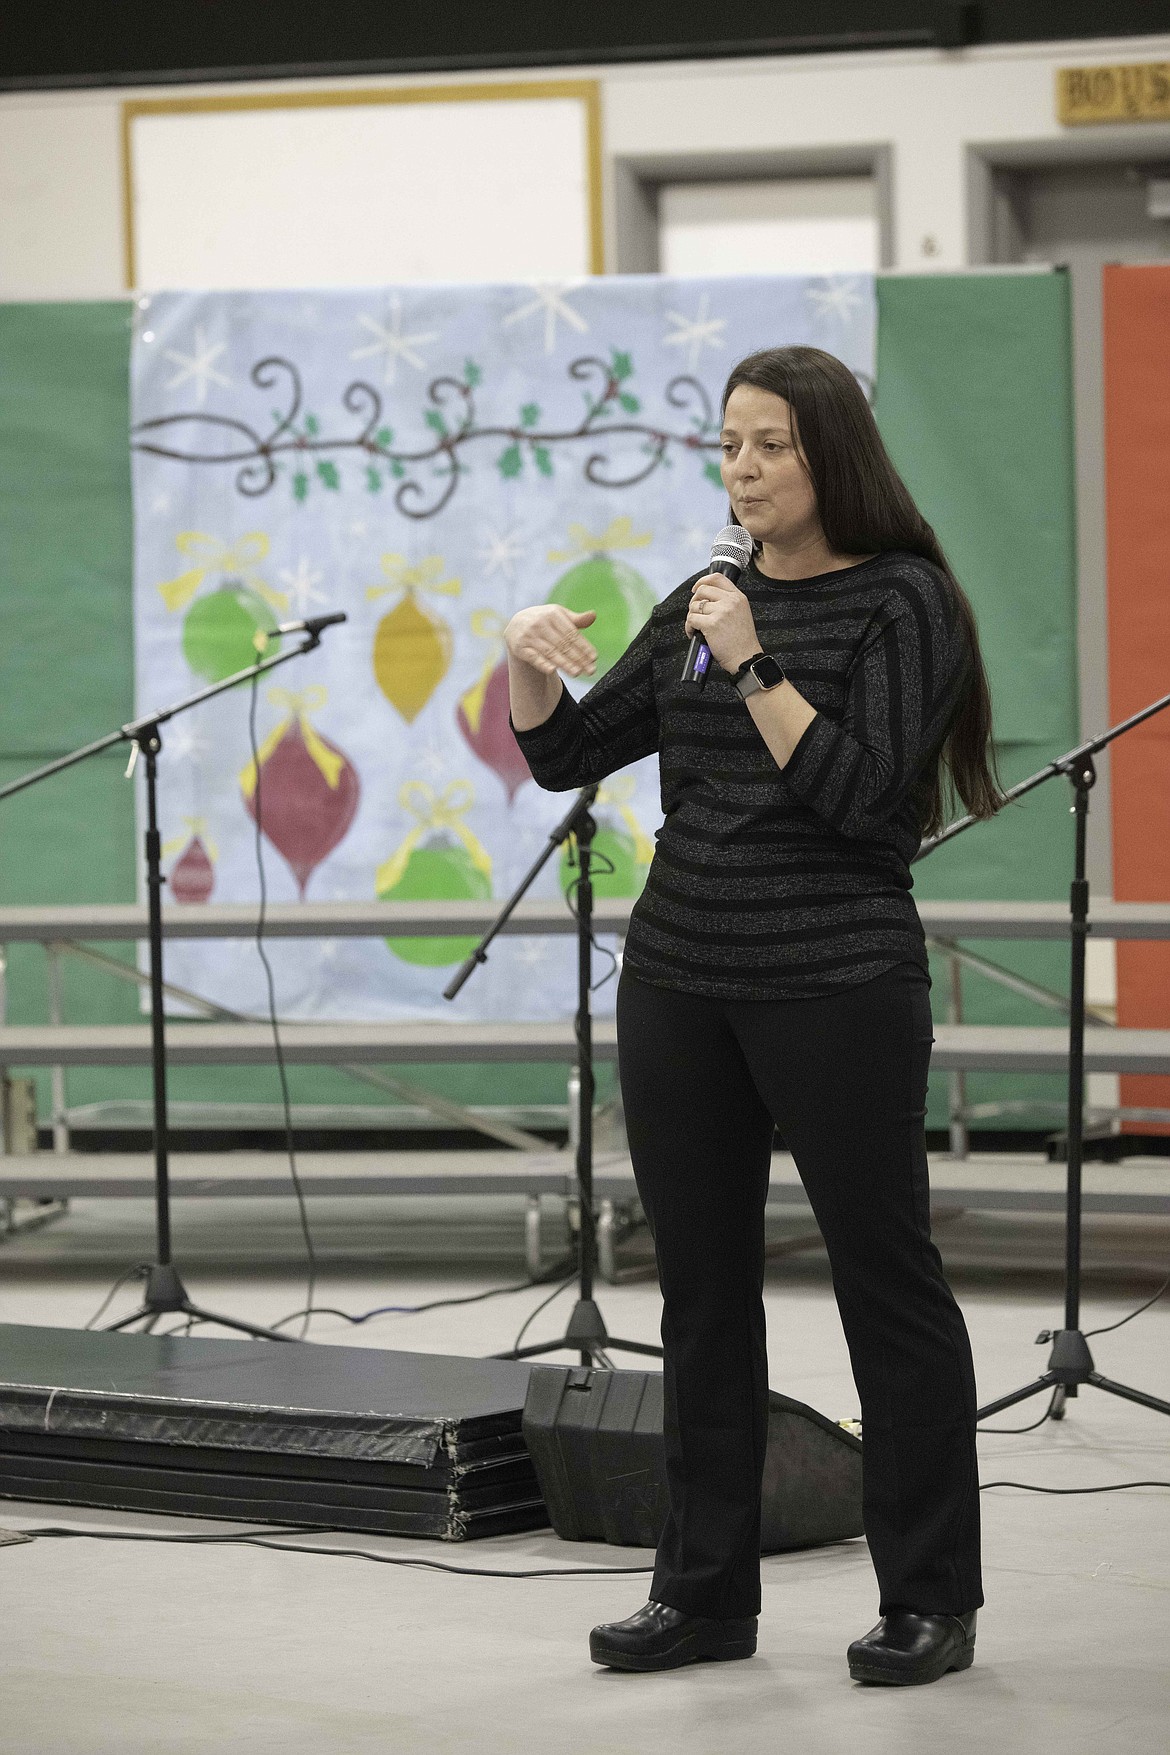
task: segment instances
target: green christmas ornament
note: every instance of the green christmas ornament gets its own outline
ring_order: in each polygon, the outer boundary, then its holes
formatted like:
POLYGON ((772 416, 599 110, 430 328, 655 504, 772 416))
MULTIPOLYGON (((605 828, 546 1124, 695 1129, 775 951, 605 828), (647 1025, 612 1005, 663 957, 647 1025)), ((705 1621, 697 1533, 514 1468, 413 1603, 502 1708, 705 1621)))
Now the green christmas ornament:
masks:
MULTIPOLYGON (((261 653, 256 642, 258 633, 270 634, 277 624, 273 612, 260 594, 236 580, 194 601, 185 618, 182 636, 183 654, 193 672, 209 682, 216 682, 253 664, 261 653)), ((263 649, 263 655, 271 656, 280 649, 280 639, 271 637, 263 649)))
MULTIPOLYGON (((641 893, 648 867, 638 856, 638 848, 632 835, 617 827, 600 827, 594 837, 592 845, 591 879, 595 896, 601 898, 633 898, 641 893)), ((570 861, 569 847, 562 852, 560 863, 560 879, 563 890, 567 893, 580 874, 575 857, 570 861)))
MULTIPOLYGON (((444 839, 414 846, 393 881, 377 890, 378 900, 391 901, 481 899, 491 896, 491 875, 474 863, 467 847, 444 839)), ((392 953, 410 964, 435 967, 463 962, 478 942, 476 937, 388 937, 385 942, 392 953)))
POLYGON ((596 553, 570 568, 555 585, 548 600, 577 613, 594 610, 597 620, 582 632, 597 650, 597 667, 593 681, 605 674, 622 654, 648 618, 656 601, 653 591, 642 575, 624 561, 604 553, 596 553))

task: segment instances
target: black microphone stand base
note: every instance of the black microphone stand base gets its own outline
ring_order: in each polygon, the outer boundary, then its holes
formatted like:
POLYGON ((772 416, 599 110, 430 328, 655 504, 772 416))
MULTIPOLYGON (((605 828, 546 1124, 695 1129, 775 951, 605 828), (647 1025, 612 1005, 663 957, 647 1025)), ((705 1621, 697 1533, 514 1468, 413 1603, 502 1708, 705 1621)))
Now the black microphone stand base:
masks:
POLYGON ((1170 1415, 1170 1402, 1109 1379, 1096 1371, 1085 1335, 1079 1329, 1042 1333, 1041 1341, 1052 1339, 1054 1343, 1047 1370, 1034 1382, 979 1409, 976 1417, 980 1422, 1034 1396, 1051 1390, 1055 1393, 1050 1418, 1059 1420, 1063 1417, 1066 1399, 1076 1396, 1079 1386, 1085 1384, 1161 1413, 1170 1415))
POLYGON ((151 1266, 148 1272, 142 1306, 131 1314, 109 1325, 105 1332, 118 1332, 140 1322, 144 1323, 144 1332, 152 1332, 155 1323, 165 1315, 178 1314, 203 1323, 212 1323, 258 1339, 291 1341, 293 1337, 242 1320, 211 1312, 192 1302, 173 1263, 163 1263, 151 1266))
POLYGON ((559 1351, 576 1349, 580 1352, 582 1366, 598 1365, 605 1369, 613 1368, 607 1352, 611 1348, 657 1358, 662 1356, 661 1348, 651 1344, 615 1338, 608 1334, 599 1306, 591 1297, 577 1300, 563 1338, 518 1348, 493 1356, 502 1359, 521 1360, 559 1351))

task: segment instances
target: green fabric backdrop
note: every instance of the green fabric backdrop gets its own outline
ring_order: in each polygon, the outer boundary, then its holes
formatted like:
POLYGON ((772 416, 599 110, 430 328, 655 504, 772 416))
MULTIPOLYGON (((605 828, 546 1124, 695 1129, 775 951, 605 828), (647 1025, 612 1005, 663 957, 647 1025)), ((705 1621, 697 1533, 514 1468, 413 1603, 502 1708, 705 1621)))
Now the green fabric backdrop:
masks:
MULTIPOLYGON (((1005 785, 1023 778, 1078 741, 1075 518, 1068 275, 1059 273, 896 276, 880 279, 876 417, 892 456, 940 539, 976 610, 993 693, 998 760, 1005 785)), ((1064 899, 1071 873, 1072 835, 1067 788, 1052 781, 987 824, 976 826, 915 867, 915 890, 920 899, 1064 899)), ((1068 951, 1062 944, 978 941, 969 948, 1053 990, 1067 992, 1068 951)), ((1056 1023, 1056 1015, 975 975, 964 975, 965 1015, 970 1022, 1056 1023)), ((1062 1096, 1061 1079, 990 1075, 968 1079, 971 1102, 1062 1096)), ((946 1018, 947 970, 935 964, 935 1017, 946 1018)), ((932 1079, 931 1123, 940 1126, 945 1108, 945 1079, 932 1079)))
MULTIPOLYGON (((1067 276, 1059 274, 880 278, 877 416, 891 453, 940 537, 979 615, 995 699, 1001 768, 1009 784, 1073 743, 1077 735, 1072 427, 1067 276)), ((6 637, 0 657, 0 777, 5 780, 122 722, 132 711, 130 479, 127 450, 129 305, 119 303, 0 306, 0 577, 6 637)), ((0 831, 0 901, 131 901, 137 856, 131 796, 118 755, 100 758, 5 805, 0 831)), ((916 867, 916 891, 922 897, 1059 898, 1066 893, 1071 845, 1067 800, 1054 784, 916 867)), ((556 1102, 563 1097, 563 1075, 554 1068, 414 1068, 409 1076, 466 1102, 556 1102)), ((133 989, 98 972, 67 963, 66 1015, 73 1021, 130 1021, 138 1016, 133 989)), ((275 1101, 274 1073, 226 1068, 173 1074, 176 1099, 275 1101)), ((27 1022, 46 1018, 44 959, 34 948, 14 947, 10 957, 9 1016, 27 1022)), ((972 946, 1052 988, 1065 988, 1067 956, 1061 946, 1006 944, 972 946)), ((967 976, 967 1016, 974 1021, 1044 1022, 1052 1016, 979 978, 967 976)), ((292 1069, 294 1102, 380 1102, 376 1093, 328 1069, 292 1069)), ((96 1069, 69 1073, 68 1094, 72 1104, 148 1093, 144 1075, 96 1069)), ((1055 1079, 971 1079, 971 1100, 1060 1094, 1055 1079)), ((934 1078, 930 1123, 943 1124, 945 1080, 934 1078)), ((936 968, 936 1012, 945 1017, 945 971, 936 968)))

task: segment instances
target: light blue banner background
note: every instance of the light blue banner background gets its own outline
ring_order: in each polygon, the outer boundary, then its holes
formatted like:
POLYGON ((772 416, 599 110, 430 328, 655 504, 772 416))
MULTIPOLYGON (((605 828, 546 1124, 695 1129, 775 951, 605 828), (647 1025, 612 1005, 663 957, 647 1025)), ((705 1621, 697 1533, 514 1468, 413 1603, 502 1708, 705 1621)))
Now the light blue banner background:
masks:
MULTIPOLYGON (((347 612, 319 650, 260 685, 257 716, 264 821, 320 811, 296 840, 307 899, 369 901, 392 884, 418 887, 434 875, 447 892, 508 896, 569 804, 510 773, 500 754, 500 684, 484 689, 503 656, 498 630, 517 608, 547 600, 574 568, 600 558, 578 589, 605 584, 610 632, 633 636, 649 605, 703 565, 727 507, 714 467, 720 389, 732 364, 757 347, 804 342, 837 353, 870 388, 874 371, 875 289, 870 277, 680 279, 604 276, 569 286, 420 286, 378 291, 159 294, 139 301, 133 350, 136 686, 139 712, 182 698, 205 681, 209 632, 226 621, 347 612)), ((304 1018, 563 1018, 573 1011, 574 961, 568 939, 502 939, 453 1007, 440 998, 450 965, 417 965, 378 940, 271 941, 281 1015, 304 1018)), ((175 890, 242 902, 258 895, 254 824, 247 811, 248 690, 224 696, 167 727, 160 769, 163 836, 175 890)), ((251 951, 234 944, 170 941, 167 979, 240 1011, 264 1011, 263 971, 251 951)), ((610 782, 597 807, 602 843, 639 882, 660 814, 652 759, 610 782)), ((290 861, 266 839, 263 850, 271 899, 295 902, 301 888, 290 861)), ((558 894, 561 875, 554 860, 532 893, 558 894)), ((612 981, 597 994, 600 1011, 612 1006, 612 981)), ((469 948, 451 940, 451 964, 469 948)))

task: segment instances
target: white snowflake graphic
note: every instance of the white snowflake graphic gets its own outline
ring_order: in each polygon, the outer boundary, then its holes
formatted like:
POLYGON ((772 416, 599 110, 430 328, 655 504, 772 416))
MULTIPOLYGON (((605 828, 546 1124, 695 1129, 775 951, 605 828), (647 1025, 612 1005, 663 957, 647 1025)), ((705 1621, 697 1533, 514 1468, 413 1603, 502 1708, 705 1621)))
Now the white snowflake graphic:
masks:
POLYGON ((545 938, 530 937, 522 939, 514 954, 516 961, 522 965, 533 966, 548 960, 549 950, 545 938))
POLYGON ((162 490, 152 496, 150 504, 150 513, 154 516, 164 516, 170 512, 172 507, 172 498, 169 492, 162 490))
POLYGON ((438 339, 438 331, 402 334, 402 304, 400 296, 393 294, 389 300, 389 318, 386 323, 362 314, 357 322, 376 338, 371 344, 351 351, 350 358, 356 360, 384 356, 383 381, 388 387, 396 382, 398 362, 402 360, 417 370, 423 370, 426 363, 418 349, 438 339))
POLYGON ((312 603, 328 603, 328 595, 314 588, 323 580, 323 573, 312 568, 307 557, 301 555, 295 569, 281 569, 279 576, 284 584, 291 603, 295 606, 302 620, 307 614, 312 603))
POLYGON ((179 723, 167 734, 166 751, 170 758, 176 762, 197 761, 200 757, 212 749, 212 742, 207 738, 203 737, 195 727, 189 723, 179 723))
POLYGON ((676 346, 687 350, 687 366, 692 373, 697 367, 704 347, 720 350, 725 344, 723 334, 727 319, 709 317, 710 295, 705 292, 700 296, 697 314, 693 318, 671 310, 666 311, 667 323, 674 325, 674 332, 663 337, 663 346, 676 346))
POLYGON ((819 316, 835 316, 845 323, 849 321, 854 311, 863 305, 864 301, 857 277, 826 277, 820 284, 808 286, 805 296, 819 316))
POLYGON ((347 528, 347 535, 354 540, 363 540, 369 535, 369 527, 367 521, 360 519, 351 522, 347 528))
POLYGON ((696 522, 679 528, 676 541, 678 552, 685 557, 689 558, 692 568, 701 565, 709 555, 711 542, 714 531, 696 522))
POLYGON ((524 551, 519 528, 502 532, 486 525, 479 534, 481 545, 477 552, 482 565, 485 578, 489 578, 499 573, 510 583, 514 580, 517 564, 523 559, 524 551))
POLYGON ((588 333, 589 324, 567 301, 565 295, 583 283, 578 281, 540 284, 532 287, 532 298, 503 318, 503 326, 509 327, 536 314, 544 313, 544 351, 547 356, 553 352, 556 340, 556 327, 558 319, 579 333, 588 333))
POLYGON ((441 778, 446 774, 448 766, 447 759, 435 742, 433 736, 428 741, 416 754, 416 764, 423 772, 435 779, 441 778))
POLYGON ((226 351, 226 342, 210 344, 203 326, 196 325, 194 331, 194 351, 189 355, 170 349, 164 349, 164 357, 179 366, 180 370, 166 384, 167 390, 173 390, 190 381, 195 385, 196 403, 202 406, 206 400, 209 384, 214 383, 222 387, 231 387, 233 379, 215 367, 214 361, 226 351))

